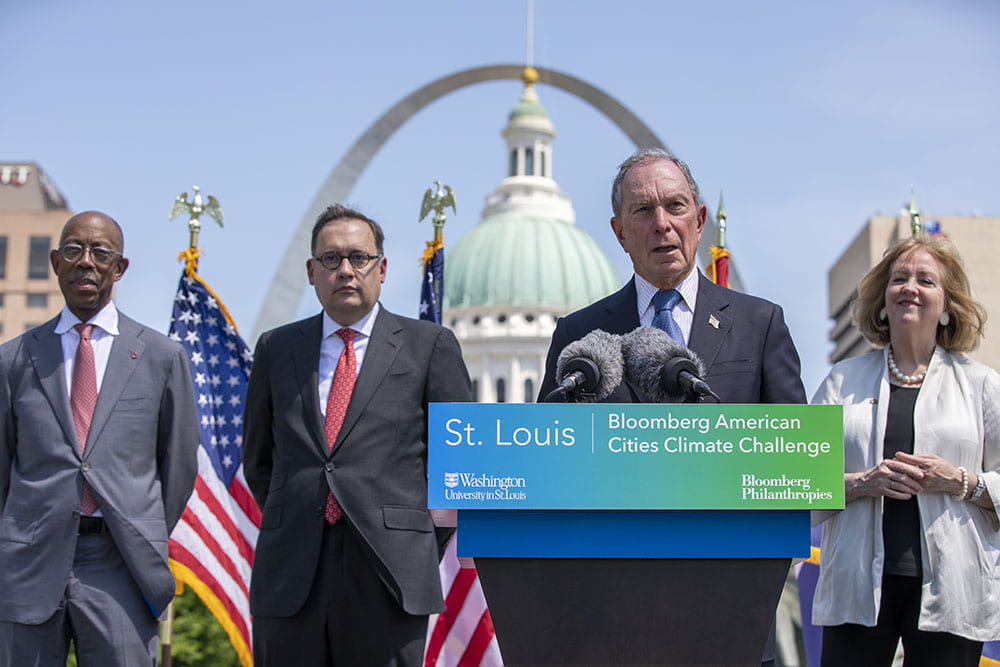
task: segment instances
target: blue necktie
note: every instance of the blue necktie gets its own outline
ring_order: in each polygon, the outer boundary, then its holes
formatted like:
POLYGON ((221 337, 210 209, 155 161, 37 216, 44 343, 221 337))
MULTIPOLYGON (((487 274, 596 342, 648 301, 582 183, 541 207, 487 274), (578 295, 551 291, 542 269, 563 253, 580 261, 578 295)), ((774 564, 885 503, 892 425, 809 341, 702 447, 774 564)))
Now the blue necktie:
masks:
POLYGON ((685 344, 683 335, 679 326, 673 317, 672 312, 674 308, 681 300, 681 294, 675 289, 660 290, 653 296, 653 303, 656 312, 651 325, 662 330, 673 339, 681 344, 685 344))

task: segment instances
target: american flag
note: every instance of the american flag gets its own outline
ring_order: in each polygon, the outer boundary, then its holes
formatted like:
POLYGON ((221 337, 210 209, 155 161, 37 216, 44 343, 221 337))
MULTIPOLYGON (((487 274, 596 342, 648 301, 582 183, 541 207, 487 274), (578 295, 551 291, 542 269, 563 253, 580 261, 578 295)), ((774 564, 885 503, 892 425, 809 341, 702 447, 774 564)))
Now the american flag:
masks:
POLYGON ((431 617, 425 654, 424 667, 502 667, 503 663, 491 618, 476 570, 472 567, 463 567, 456 555, 456 537, 452 536, 439 567, 443 591, 447 591, 445 602, 446 612, 431 617))
MULTIPOLYGON (((442 588, 445 593, 445 613, 430 616, 424 663, 424 667, 502 667, 503 663, 490 614, 475 568, 462 566, 456 555, 456 536, 452 536, 439 566, 442 588)), ((441 324, 444 268, 443 242, 428 242, 422 259, 423 271, 419 318, 441 324)))
POLYGON ((419 315, 420 319, 431 321, 440 324, 442 311, 443 283, 444 263, 443 242, 429 241, 422 257, 423 267, 423 275, 421 289, 421 297, 419 315))
POLYGON ((224 305, 196 272, 196 251, 187 251, 187 264, 175 297, 169 336, 183 346, 189 355, 201 428, 197 476, 194 491, 169 541, 170 564, 178 583, 190 586, 225 629, 242 664, 252 665, 249 587, 251 570, 260 521, 260 513, 247 486, 242 469, 242 418, 247 381, 252 365, 252 352, 239 334, 224 305))

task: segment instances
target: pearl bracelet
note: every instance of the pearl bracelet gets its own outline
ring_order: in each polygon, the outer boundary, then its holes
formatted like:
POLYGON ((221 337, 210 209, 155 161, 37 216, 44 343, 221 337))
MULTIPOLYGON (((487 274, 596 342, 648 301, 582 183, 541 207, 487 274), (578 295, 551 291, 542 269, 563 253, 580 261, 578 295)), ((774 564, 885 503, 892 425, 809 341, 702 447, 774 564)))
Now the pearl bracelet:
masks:
POLYGON ((986 486, 984 476, 981 474, 979 474, 977 484, 972 494, 969 498, 969 502, 974 502, 978 500, 983 494, 985 490, 986 486))
POLYGON ((952 494, 951 497, 954 500, 964 500, 968 493, 968 476, 967 471, 965 467, 959 466, 957 469, 961 471, 962 477, 962 488, 960 494, 952 494))

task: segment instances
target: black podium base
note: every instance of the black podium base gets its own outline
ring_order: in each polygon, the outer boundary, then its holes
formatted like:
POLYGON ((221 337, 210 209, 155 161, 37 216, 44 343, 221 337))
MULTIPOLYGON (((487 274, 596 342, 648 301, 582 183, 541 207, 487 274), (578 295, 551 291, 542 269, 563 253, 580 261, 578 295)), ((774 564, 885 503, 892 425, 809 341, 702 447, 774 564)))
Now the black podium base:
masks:
POLYGON ((790 561, 785 558, 763 559, 611 559, 475 558, 506 667, 546 665, 706 665, 759 666, 790 561))

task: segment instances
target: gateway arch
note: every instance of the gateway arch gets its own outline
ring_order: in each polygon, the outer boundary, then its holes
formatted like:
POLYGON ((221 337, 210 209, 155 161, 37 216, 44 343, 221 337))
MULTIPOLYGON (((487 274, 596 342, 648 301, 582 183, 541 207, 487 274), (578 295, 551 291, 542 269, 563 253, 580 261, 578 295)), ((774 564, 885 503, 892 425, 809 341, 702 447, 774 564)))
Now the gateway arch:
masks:
MULTIPOLYGON (((375 121, 352 146, 332 171, 314 198, 289 241, 258 314, 252 341, 265 331, 291 321, 296 315, 305 285, 305 277, 302 268, 303 249, 309 247, 312 225, 328 204, 345 201, 363 171, 384 143, 410 118, 429 104, 453 91, 482 82, 506 79, 520 80, 525 69, 524 65, 494 65, 469 69, 448 75, 423 86, 400 101, 375 121)), ((559 88, 587 102, 613 122, 639 147, 667 148, 648 126, 622 104, 599 89, 573 76, 547 68, 537 67, 539 82, 559 88)), ((714 237, 714 221, 709 215, 698 252, 704 264, 710 256, 707 249, 714 237)), ((730 284, 738 289, 740 282, 734 267, 730 264, 730 284)))

